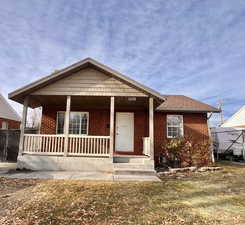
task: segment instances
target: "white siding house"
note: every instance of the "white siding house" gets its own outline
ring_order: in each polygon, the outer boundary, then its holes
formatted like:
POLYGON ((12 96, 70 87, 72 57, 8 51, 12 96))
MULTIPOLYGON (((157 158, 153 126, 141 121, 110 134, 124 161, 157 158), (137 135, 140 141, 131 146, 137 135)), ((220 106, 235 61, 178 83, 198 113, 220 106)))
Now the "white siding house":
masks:
POLYGON ((245 128, 245 105, 242 107, 235 113, 222 124, 221 127, 225 127, 240 128, 245 128))

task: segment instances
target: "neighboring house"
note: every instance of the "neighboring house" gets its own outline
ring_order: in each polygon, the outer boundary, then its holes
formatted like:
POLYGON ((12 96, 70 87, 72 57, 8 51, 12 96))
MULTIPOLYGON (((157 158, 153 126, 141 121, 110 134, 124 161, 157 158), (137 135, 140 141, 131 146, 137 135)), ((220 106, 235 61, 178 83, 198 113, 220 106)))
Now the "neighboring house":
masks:
POLYGON ((235 113, 222 124, 221 127, 226 127, 239 128, 243 128, 244 130, 245 126, 245 106, 242 107, 235 113))
POLYGON ((88 58, 19 89, 9 94, 9 98, 24 105, 23 116, 23 121, 25 125, 27 107, 33 108, 42 106, 41 134, 25 134, 22 128, 18 165, 19 168, 55 170, 84 170, 91 171, 96 170, 111 171, 116 168, 120 170, 124 168, 120 162, 129 162, 137 168, 154 169, 154 161, 161 151, 161 145, 168 138, 173 138, 183 135, 190 135, 201 141, 208 139, 207 112, 220 112, 216 108, 182 95, 162 95, 155 91, 90 58, 88 58))
POLYGON ((19 129, 20 127, 20 123, 21 119, 20 117, 12 107, 2 95, 0 93, 0 129, 19 129))

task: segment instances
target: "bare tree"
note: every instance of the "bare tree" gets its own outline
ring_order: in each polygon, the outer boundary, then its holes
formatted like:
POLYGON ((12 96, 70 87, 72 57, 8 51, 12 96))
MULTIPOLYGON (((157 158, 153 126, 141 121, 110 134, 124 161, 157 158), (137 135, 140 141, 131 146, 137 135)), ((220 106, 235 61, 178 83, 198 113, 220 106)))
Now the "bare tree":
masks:
POLYGON ((41 120, 41 107, 37 108, 36 108, 32 110, 29 121, 30 121, 30 127, 33 128, 38 129, 40 128, 41 120))

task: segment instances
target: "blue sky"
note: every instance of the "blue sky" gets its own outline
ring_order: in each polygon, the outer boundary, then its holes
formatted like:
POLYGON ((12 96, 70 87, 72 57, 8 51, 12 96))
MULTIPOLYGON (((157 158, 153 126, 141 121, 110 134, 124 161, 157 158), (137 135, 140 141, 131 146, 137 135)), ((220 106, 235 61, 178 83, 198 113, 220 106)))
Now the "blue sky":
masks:
MULTIPOLYGON (((135 0, 105 0, 77 0, 41 0, 1 0, 0 24, 0 91, 6 96, 10 92, 53 71, 67 66, 86 57, 91 57, 151 87, 164 94, 183 94, 216 106, 218 101, 223 100, 225 118, 229 116, 244 104, 245 88, 245 0, 232 0, 153 0, 149 1, 135 0)), ((12 103, 19 113, 22 108, 17 104, 12 103)))

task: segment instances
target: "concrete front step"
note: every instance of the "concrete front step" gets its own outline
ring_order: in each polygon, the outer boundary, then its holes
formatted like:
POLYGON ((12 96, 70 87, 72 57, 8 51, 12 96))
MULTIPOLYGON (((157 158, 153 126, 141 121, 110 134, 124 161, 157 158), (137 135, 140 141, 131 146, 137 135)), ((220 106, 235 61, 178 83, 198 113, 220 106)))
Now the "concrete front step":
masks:
POLYGON ((113 164, 114 168, 115 169, 154 169, 154 165, 151 163, 115 163, 113 164))
POLYGON ((114 156, 113 158, 113 162, 116 163, 144 163, 144 162, 149 160, 149 157, 145 156, 134 156, 126 155, 124 156, 114 156))
POLYGON ((161 180, 155 175, 149 175, 151 176, 147 175, 145 176, 137 175, 113 175, 113 180, 116 181, 144 181, 157 182, 161 182, 161 180))
POLYGON ((117 175, 131 175, 148 176, 154 176, 156 175, 156 171, 153 169, 140 169, 124 168, 117 169, 119 168, 115 169, 114 168, 114 173, 112 174, 117 175))
POLYGON ((113 161, 113 165, 114 171, 113 175, 116 176, 118 175, 123 176, 138 176, 142 177, 147 176, 156 176, 156 173, 154 169, 154 161, 149 159, 149 157, 140 155, 122 156, 118 155, 120 156, 114 156, 113 161))

